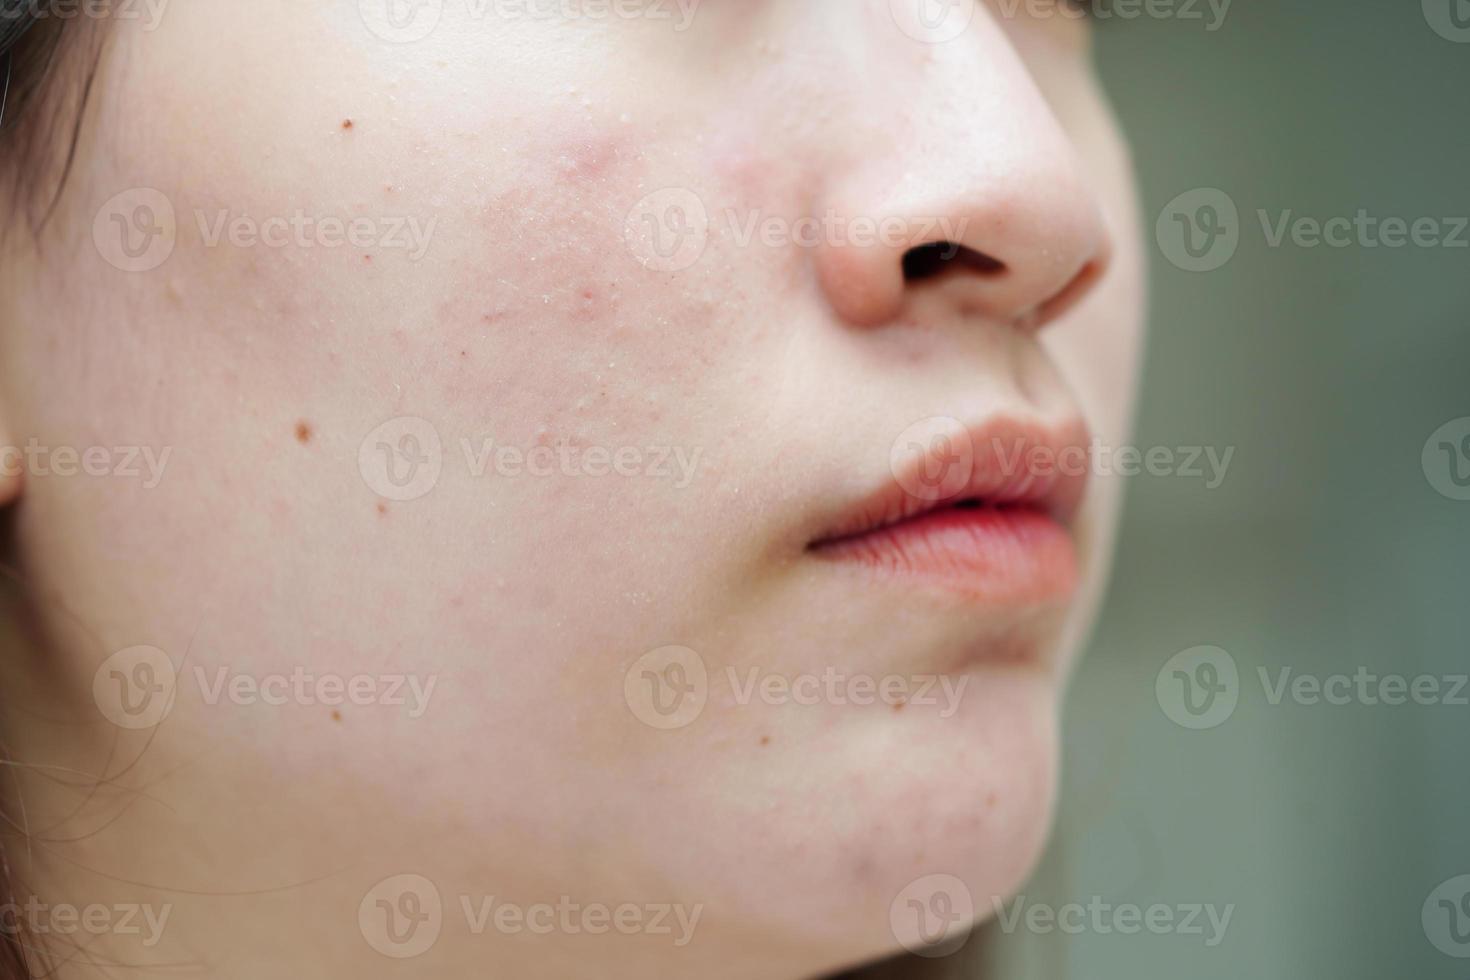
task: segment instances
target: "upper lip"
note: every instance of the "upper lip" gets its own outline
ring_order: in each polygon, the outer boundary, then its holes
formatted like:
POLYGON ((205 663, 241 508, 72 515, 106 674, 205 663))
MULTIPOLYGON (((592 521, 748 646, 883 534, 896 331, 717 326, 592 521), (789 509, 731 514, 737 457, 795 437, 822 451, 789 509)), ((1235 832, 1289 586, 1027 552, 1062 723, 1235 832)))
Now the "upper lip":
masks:
POLYGON ((962 465, 967 454, 972 463, 967 476, 941 497, 913 492, 927 460, 920 454, 890 468, 889 477, 842 512, 810 546, 814 548, 877 531, 933 511, 968 502, 994 506, 1024 506, 1046 511, 1063 524, 1069 522, 1080 503, 1087 484, 1089 465, 1087 448, 1090 438, 1086 425, 1078 419, 1050 425, 1035 421, 1000 416, 978 424, 955 428, 950 437, 962 465), (962 451, 968 441, 969 455, 962 451))

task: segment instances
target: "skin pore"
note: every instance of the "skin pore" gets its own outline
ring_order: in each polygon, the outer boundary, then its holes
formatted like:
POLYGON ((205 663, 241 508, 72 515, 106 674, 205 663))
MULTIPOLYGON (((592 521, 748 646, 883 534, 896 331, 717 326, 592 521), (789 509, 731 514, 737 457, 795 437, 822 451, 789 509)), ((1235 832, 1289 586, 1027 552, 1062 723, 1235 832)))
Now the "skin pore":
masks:
POLYGON ((959 37, 917 37, 903 0, 709 0, 670 16, 565 16, 447 1, 423 37, 364 13, 373 3, 189 0, 153 21, 108 22, 75 164, 52 217, 35 235, 7 234, 0 271, 0 445, 33 449, 0 477, 16 576, 6 606, 4 748, 15 767, 6 803, 12 894, 51 906, 145 906, 162 927, 46 936, 63 978, 102 976, 113 962, 203 976, 807 977, 901 951, 890 911, 906 887, 936 872, 963 881, 980 916, 1021 883, 1042 850, 1054 791, 1057 704, 1102 590, 1121 489, 1115 477, 1093 476, 1071 528, 1080 560, 1075 599, 1021 608, 874 578, 808 547, 882 483, 904 430, 934 418, 1086 426, 1102 444, 1126 443, 1142 324, 1142 262, 1126 153, 1092 73, 1084 22, 980 4, 959 37), (671 645, 693 651, 709 678, 702 711, 679 728, 651 725, 625 681, 643 657, 671 645), (821 677, 966 681, 952 704, 751 695, 748 679, 821 677), (510 928, 492 910, 501 905, 662 909, 668 929, 510 928), (381 913, 421 914, 432 897, 441 904, 434 941, 410 957, 383 952, 381 913), (170 675, 167 716, 130 728, 110 685, 170 675), (987 259, 905 277, 910 247, 944 240, 987 259), (438 463, 426 489, 381 478, 411 456, 438 463), (121 248, 127 234, 166 225, 165 257, 121 248), (862 219, 904 226, 902 242, 859 242, 862 219))

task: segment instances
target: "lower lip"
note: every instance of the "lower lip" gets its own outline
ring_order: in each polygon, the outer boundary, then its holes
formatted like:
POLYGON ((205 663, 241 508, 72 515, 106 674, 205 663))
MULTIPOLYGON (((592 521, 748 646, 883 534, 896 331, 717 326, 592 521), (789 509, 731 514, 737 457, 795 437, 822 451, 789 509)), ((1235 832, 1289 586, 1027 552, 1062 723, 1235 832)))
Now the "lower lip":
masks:
POLYGON ((1019 507, 943 508, 881 529, 816 545, 812 552, 824 558, 869 566, 887 575, 940 587, 981 603, 1003 605, 1047 605, 1067 601, 1075 591, 1078 579, 1076 550, 1070 534, 1062 524, 1042 509, 1019 507))

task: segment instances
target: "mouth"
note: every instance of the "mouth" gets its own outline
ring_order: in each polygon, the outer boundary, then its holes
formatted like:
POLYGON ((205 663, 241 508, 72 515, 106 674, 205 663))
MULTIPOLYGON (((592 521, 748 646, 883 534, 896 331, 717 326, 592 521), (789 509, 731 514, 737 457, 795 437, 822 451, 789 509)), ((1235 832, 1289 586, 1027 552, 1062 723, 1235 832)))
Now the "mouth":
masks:
POLYGON ((938 589, 983 605, 1031 607, 1064 604, 1075 594, 1078 580, 1077 550, 1070 525, 1085 492, 1088 468, 1086 427, 1078 422, 1055 428, 1003 419, 975 427, 954 426, 895 450, 890 478, 845 509, 826 531, 808 543, 807 552, 818 559, 864 567, 887 581, 938 589))

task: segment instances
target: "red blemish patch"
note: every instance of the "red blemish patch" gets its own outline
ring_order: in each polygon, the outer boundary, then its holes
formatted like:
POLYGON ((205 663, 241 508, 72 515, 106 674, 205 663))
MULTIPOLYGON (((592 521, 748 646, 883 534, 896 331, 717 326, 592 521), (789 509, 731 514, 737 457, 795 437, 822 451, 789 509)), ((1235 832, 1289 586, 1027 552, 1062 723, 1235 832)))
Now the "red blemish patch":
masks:
POLYGON ((295 428, 295 436, 298 442, 302 444, 308 444, 313 436, 313 430, 311 425, 305 420, 297 421, 295 428))
POLYGON ((619 152, 619 140, 607 136, 576 141, 564 147, 559 159, 559 175, 565 180, 572 182, 594 181, 605 177, 617 159, 619 152))

